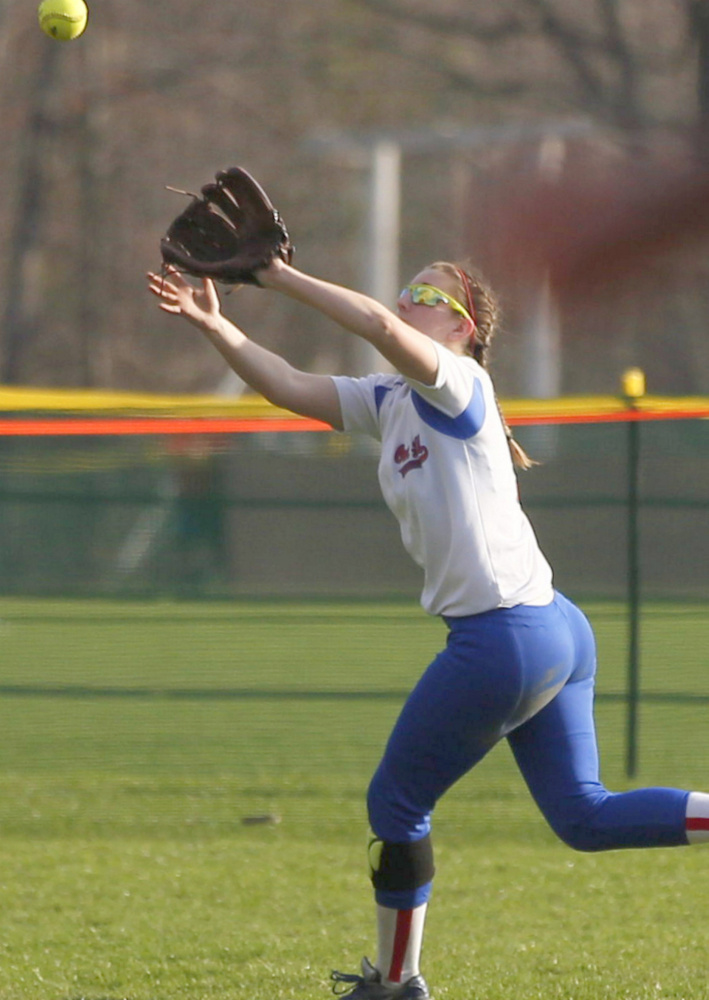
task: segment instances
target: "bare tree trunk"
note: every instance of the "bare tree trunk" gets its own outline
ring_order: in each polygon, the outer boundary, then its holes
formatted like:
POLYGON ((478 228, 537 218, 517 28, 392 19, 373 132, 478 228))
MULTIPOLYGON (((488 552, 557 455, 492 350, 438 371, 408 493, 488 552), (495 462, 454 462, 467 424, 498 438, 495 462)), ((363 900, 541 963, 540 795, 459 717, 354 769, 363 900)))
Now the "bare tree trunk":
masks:
POLYGON ((697 46, 697 87, 698 117, 698 154, 705 162, 709 156, 709 0, 690 0, 689 7, 690 27, 697 46))
POLYGON ((81 279, 81 290, 77 304, 77 331, 78 335, 77 372, 77 383, 86 387, 94 385, 94 360, 99 350, 99 333, 100 317, 97 299, 98 298, 100 242, 97 231, 101 212, 96 178, 93 94, 90 60, 83 49, 82 70, 82 89, 80 107, 76 128, 76 164, 78 187, 79 264, 81 279))
POLYGON ((21 152, 19 160, 19 188, 15 209, 15 214, 7 276, 7 294, 3 320, 5 339, 0 376, 0 382, 13 385, 21 381, 23 354, 34 336, 36 325, 36 309, 31 301, 33 265, 40 232, 44 199, 43 180, 46 146, 52 127, 46 112, 48 95, 55 79, 58 63, 59 45, 36 46, 35 57, 38 71, 29 77, 34 83, 34 88, 28 98, 28 114, 21 140, 21 152))

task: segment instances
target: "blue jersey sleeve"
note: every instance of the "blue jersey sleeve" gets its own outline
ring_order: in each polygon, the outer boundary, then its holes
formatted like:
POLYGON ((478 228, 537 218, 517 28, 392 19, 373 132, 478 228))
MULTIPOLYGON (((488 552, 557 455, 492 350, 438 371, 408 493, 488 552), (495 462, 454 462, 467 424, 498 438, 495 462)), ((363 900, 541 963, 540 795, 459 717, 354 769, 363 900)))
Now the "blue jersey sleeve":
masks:
POLYGON ((379 440, 381 439, 379 413, 389 393, 399 379, 389 375, 380 374, 357 378, 338 376, 332 376, 338 393, 342 414, 344 431, 350 433, 362 433, 379 440))
POLYGON ((484 374, 478 363, 468 356, 461 357, 434 341, 439 360, 436 382, 430 387, 411 379, 407 380, 412 390, 412 399, 419 415, 429 426, 455 437, 465 439, 474 436, 482 428, 486 415, 486 405, 482 382, 484 374))

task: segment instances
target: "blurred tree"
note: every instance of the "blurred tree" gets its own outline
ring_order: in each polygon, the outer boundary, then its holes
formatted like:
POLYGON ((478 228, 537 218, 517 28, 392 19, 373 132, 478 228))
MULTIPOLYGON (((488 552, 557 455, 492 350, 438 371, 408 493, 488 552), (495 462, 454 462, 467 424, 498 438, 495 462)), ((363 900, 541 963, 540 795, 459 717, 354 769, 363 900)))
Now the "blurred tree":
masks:
POLYGON ((54 46, 45 54, 36 42, 26 52, 28 60, 35 64, 35 72, 29 77, 22 118, 18 130, 17 197, 10 202, 8 223, 10 252, 7 261, 6 290, 3 313, 4 347, 0 369, 0 382, 11 384, 18 382, 22 371, 22 354, 33 343, 38 317, 37 286, 38 249, 41 237, 42 217, 46 201, 45 173, 49 135, 51 125, 47 113, 48 96, 56 79, 58 47, 54 46))
MULTIPOLYGON (((158 264, 158 239, 179 206, 164 184, 195 190, 222 167, 241 162, 257 175, 285 215, 297 245, 296 262, 334 280, 362 284, 367 162, 354 151, 325 159, 310 140, 322 132, 342 131, 387 134, 396 130, 441 130, 584 116, 616 136, 651 128, 675 129, 695 122, 708 87, 697 67, 706 72, 706 0, 479 0, 439 0, 434 8, 420 0, 301 0, 295 5, 276 0, 217 0, 198 11, 186 0, 103 0, 93 6, 88 30, 79 41, 60 46, 38 32, 35 9, 20 0, 5 0, 0 10, 4 31, 0 48, 0 112, 3 124, 0 169, 8 196, 0 204, 0 220, 10 237, 0 249, 0 376, 5 381, 52 385, 86 384, 161 392, 212 392, 225 378, 224 362, 197 336, 156 312, 144 289, 144 271, 158 264), (31 274, 32 312, 27 313, 27 274, 31 274)), ((403 267, 421 264, 421 254, 452 255, 464 245, 476 253, 485 230, 470 231, 460 205, 472 170, 484 196, 496 171, 516 157, 518 170, 532 169, 539 151, 526 146, 517 150, 489 148, 474 158, 446 151, 404 157, 403 267)), ((264 343, 285 352, 294 363, 320 370, 349 370, 353 357, 349 339, 298 306, 249 288, 226 300, 226 310, 264 343)), ((694 363, 667 381, 666 392, 700 378, 694 363)), ((621 353, 637 342, 635 320, 617 333, 621 353)), ((592 380, 585 355, 576 381, 592 380)), ((513 320, 517 289, 505 289, 513 320)), ((515 363, 503 391, 515 391, 515 363)), ((500 343, 501 363, 516 349, 500 343)))
POLYGON ((705 0, 688 0, 688 6, 691 30, 696 43, 697 55, 697 99, 701 125, 703 134, 709 129, 709 2, 705 0))
MULTIPOLYGON (((350 0, 390 21, 390 51, 397 51, 402 34, 414 29, 431 41, 429 65, 449 81, 451 86, 474 94, 496 97, 498 104, 519 104, 509 97, 521 99, 522 105, 590 115, 600 122, 623 128, 632 128, 666 120, 666 107, 650 100, 660 80, 680 80, 688 60, 687 16, 693 6, 706 7, 704 0, 591 0, 509 0, 471 5, 463 0, 444 0, 433 9, 421 0, 350 0)), ((676 98, 682 89, 674 87, 676 98)))

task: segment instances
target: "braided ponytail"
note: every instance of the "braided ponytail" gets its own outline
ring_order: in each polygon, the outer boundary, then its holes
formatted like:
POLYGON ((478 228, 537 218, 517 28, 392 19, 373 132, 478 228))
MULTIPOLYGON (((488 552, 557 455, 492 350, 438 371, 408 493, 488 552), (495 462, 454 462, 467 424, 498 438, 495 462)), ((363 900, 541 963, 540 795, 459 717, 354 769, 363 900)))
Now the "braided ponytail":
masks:
MULTIPOLYGON (((481 276, 472 269, 467 262, 459 265, 444 261, 439 261, 429 265, 432 269, 437 270, 453 278, 459 285, 458 299, 463 303, 467 302, 470 314, 474 317, 476 323, 474 334, 466 350, 485 370, 489 370, 489 357, 492 340, 498 329, 500 318, 500 310, 498 301, 494 293, 481 276)), ((514 465, 521 469, 526 470, 539 463, 529 457, 525 451, 514 438, 512 431, 505 419, 496 395, 495 399, 514 465)))

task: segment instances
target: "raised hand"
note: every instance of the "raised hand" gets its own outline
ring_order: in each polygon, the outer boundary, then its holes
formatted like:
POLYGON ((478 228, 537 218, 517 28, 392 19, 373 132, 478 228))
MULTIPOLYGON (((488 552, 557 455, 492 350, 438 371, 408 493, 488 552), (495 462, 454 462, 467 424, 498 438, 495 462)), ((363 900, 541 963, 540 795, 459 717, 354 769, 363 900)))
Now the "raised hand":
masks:
POLYGON ((149 291, 159 299, 159 308, 171 314, 184 317, 194 325, 202 329, 213 327, 221 312, 220 300, 214 283, 210 278, 203 278, 198 284, 194 284, 173 267, 167 267, 164 275, 148 272, 149 291))

